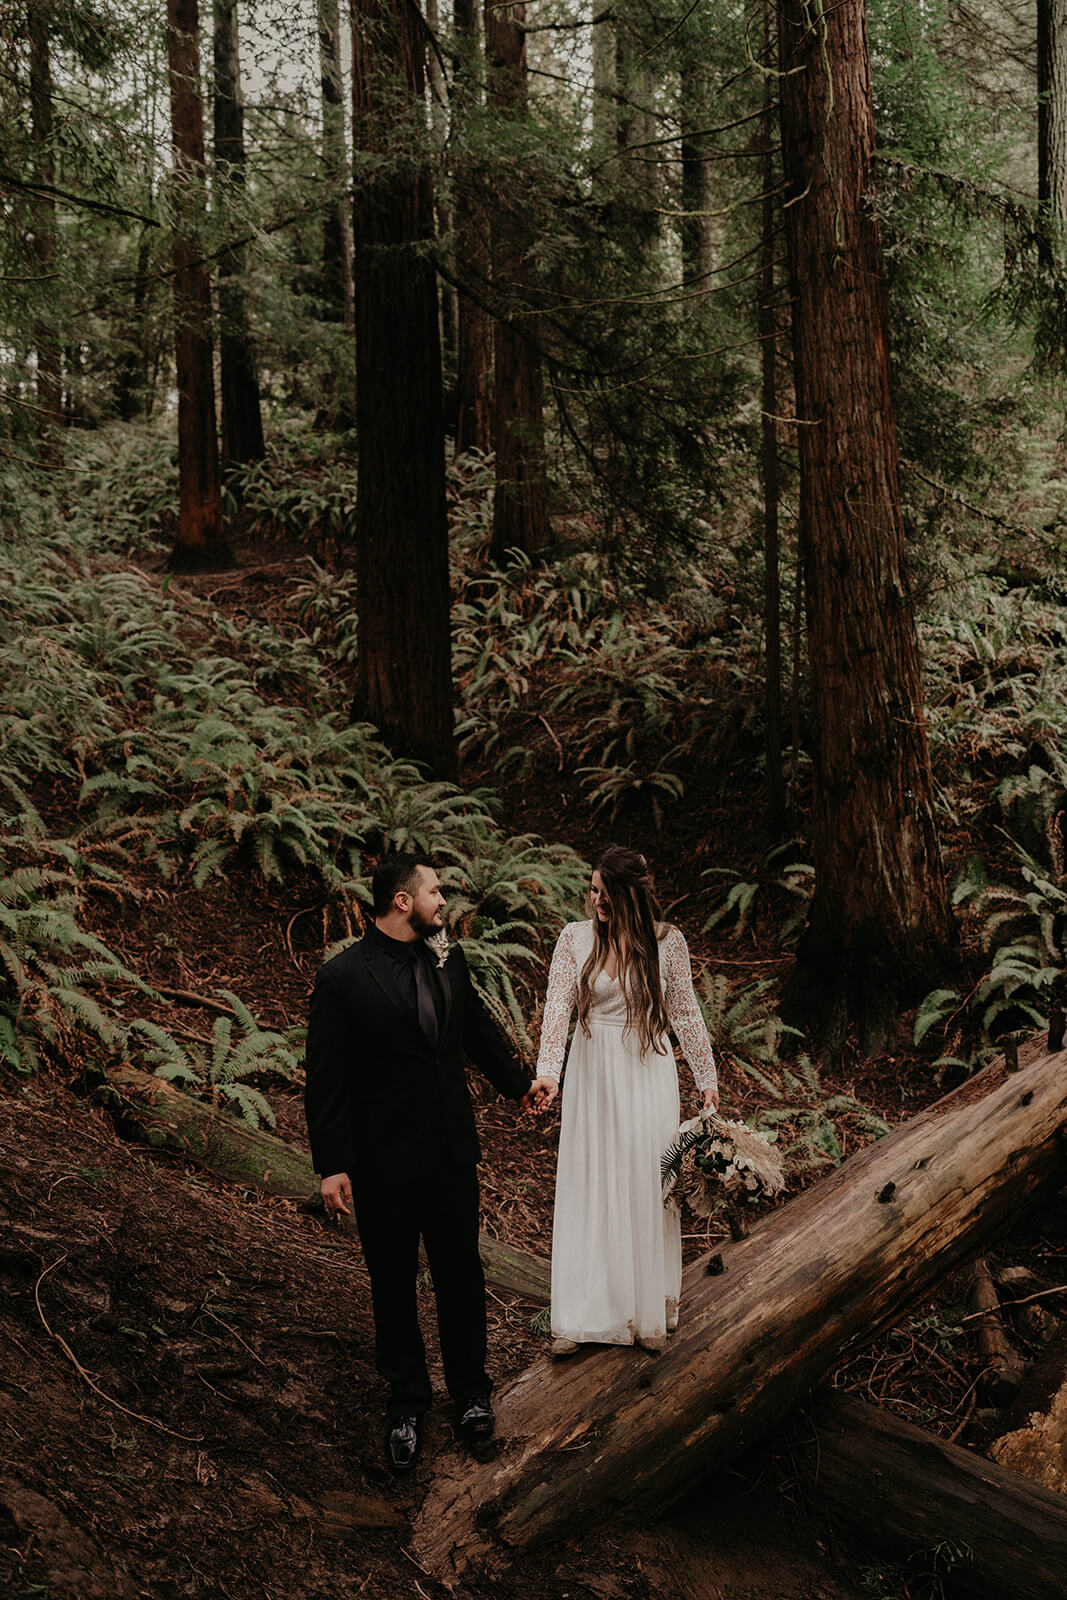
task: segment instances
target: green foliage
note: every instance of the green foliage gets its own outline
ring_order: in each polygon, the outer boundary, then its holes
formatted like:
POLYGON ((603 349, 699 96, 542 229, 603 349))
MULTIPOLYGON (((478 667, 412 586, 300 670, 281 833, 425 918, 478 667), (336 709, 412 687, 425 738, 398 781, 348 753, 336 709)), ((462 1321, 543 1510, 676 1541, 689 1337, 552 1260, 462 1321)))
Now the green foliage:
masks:
POLYGON ((754 908, 762 909, 764 905, 775 914, 779 940, 784 944, 794 937, 806 919, 814 886, 814 867, 797 857, 800 841, 792 840, 773 847, 762 860, 758 877, 750 881, 740 878, 730 868, 714 867, 704 870, 703 877, 722 875, 736 878, 722 904, 709 915, 704 924, 705 931, 736 917, 736 930, 740 935, 747 929, 754 908))
POLYGON ((216 993, 233 1008, 235 1019, 219 1015, 214 1025, 211 1041, 184 1044, 163 1026, 143 1018, 131 1024, 126 1045, 155 1074, 191 1089, 210 1089, 213 1103, 226 1102, 253 1127, 265 1122, 273 1128, 276 1118, 261 1088, 249 1080, 268 1078, 292 1080, 302 1063, 295 1049, 305 1030, 293 1028, 284 1034, 263 1028, 238 997, 226 989, 216 993))
POLYGON ((759 1128, 778 1129, 785 1161, 795 1171, 838 1165, 844 1157, 846 1131, 852 1144, 883 1136, 889 1129, 883 1118, 851 1094, 826 1092, 817 1069, 808 1057, 802 1055, 791 1065, 780 1064, 775 1068, 763 1068, 748 1062, 747 1071, 775 1104, 760 1111, 755 1121, 759 1128))

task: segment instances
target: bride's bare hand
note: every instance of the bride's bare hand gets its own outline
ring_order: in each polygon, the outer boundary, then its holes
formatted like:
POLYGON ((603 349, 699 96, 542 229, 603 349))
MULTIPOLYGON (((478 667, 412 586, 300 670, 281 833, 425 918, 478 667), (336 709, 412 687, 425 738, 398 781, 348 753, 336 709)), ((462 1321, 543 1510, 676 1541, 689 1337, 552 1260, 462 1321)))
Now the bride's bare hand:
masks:
POLYGON ((550 1106, 558 1091, 558 1084, 555 1079, 548 1077, 538 1077, 532 1083, 523 1098, 522 1103, 525 1110, 541 1115, 550 1106))

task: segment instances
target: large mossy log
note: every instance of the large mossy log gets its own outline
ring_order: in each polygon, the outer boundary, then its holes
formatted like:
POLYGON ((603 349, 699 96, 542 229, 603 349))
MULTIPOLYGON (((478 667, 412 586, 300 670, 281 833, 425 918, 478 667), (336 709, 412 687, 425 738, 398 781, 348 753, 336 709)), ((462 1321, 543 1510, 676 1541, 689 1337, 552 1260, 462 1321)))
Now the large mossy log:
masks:
POLYGON ((699 1476, 780 1423, 852 1348, 863 1345, 1001 1226, 1067 1178, 1061 1130, 1067 1118, 1067 1055, 1048 1056, 1040 1040, 1022 1051, 1021 1070, 1006 1077, 998 1063, 838 1168, 834 1173, 759 1224, 747 1239, 722 1246, 723 1275, 711 1277, 691 1267, 685 1280, 681 1327, 662 1356, 650 1357, 629 1349, 594 1347, 554 1366, 543 1358, 508 1387, 497 1399, 499 1453, 476 1466, 457 1455, 445 1458, 413 1530, 413 1548, 421 1563, 446 1578, 610 1515, 643 1516, 660 1511, 693 1487, 699 1476))
MULTIPOLYGON (((299 1201, 308 1201, 318 1194, 318 1181, 308 1155, 270 1134, 242 1122, 189 1095, 167 1081, 123 1064, 108 1071, 108 1081, 151 1145, 176 1151, 198 1166, 235 1185, 299 1201)), ((487 1279, 491 1285, 539 1305, 547 1302, 549 1291, 549 1262, 519 1250, 482 1233, 479 1244, 487 1279)))
POLYGON ((794 1459, 811 1502, 836 1526, 900 1559, 905 1555, 958 1591, 990 1600, 1057 1600, 1067 1593, 1067 1499, 1017 1472, 938 1438, 854 1397, 823 1390, 814 1405, 810 1429, 806 1423, 794 1459))

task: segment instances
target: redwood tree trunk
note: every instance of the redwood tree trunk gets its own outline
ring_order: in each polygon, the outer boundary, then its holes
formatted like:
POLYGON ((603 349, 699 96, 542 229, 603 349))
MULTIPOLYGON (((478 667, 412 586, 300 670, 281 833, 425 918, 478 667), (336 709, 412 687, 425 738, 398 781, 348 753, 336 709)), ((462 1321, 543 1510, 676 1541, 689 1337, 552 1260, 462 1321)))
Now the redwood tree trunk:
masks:
POLYGON ((167 0, 167 42, 174 159, 173 183, 175 226, 173 245, 176 379, 179 397, 179 527, 170 565, 182 571, 228 565, 232 559, 223 526, 214 391, 210 282, 196 226, 205 200, 205 153, 200 76, 198 0, 167 0))
MULTIPOLYGON (((524 301, 522 282, 533 242, 521 184, 512 182, 506 195, 498 191, 493 208, 493 278, 497 299, 509 298, 516 310, 498 321, 495 329, 494 444, 496 455, 494 512, 491 558, 503 562, 512 549, 534 559, 548 542, 549 530, 546 499, 543 430, 543 378, 540 355, 534 342, 536 322, 524 301)), ((486 0, 484 11, 486 51, 490 69, 490 103, 517 121, 525 118, 527 94, 524 0, 502 4, 497 0, 486 0)))
POLYGON ((479 54, 478 11, 474 0, 453 0, 458 54, 452 94, 453 139, 459 153, 454 173, 456 257, 460 283, 457 324, 456 411, 456 455, 472 449, 488 453, 493 446, 492 385, 493 341, 492 320, 483 305, 490 278, 490 246, 486 209, 477 169, 467 143, 467 129, 481 90, 476 65, 479 54), (469 284, 472 293, 463 293, 463 280, 469 284))
POLYGON ((404 0, 353 0, 353 147, 369 160, 356 177, 354 213, 357 374, 356 396, 359 461, 356 528, 356 568, 359 602, 359 649, 353 717, 373 722, 393 749, 426 762, 439 777, 455 774, 450 647, 450 601, 445 493, 442 388, 435 271, 427 248, 433 232, 433 201, 424 110, 423 36, 417 8, 404 0))
MULTIPOLYGON (((249 321, 244 281, 245 249, 227 249, 218 260, 218 284, 223 468, 259 459, 265 455, 256 354, 249 321)), ((239 39, 236 0, 214 0, 214 114, 215 194, 221 209, 244 192, 246 159, 240 81, 239 39)))
POLYGON ((816 888, 793 989, 793 1004, 832 1039, 851 1019, 875 1038, 891 1011, 927 984, 952 942, 933 808, 932 782, 923 716, 918 645, 906 573, 880 237, 872 204, 874 144, 864 0, 850 0, 814 13, 804 0, 778 0, 781 124, 787 188, 785 215, 793 309, 793 338, 810 679, 815 730, 813 823, 816 888))
MULTIPOLYGON (((785 832, 785 794, 782 758, 782 705, 779 507, 779 463, 777 429, 777 318, 775 273, 776 223, 774 150, 776 126, 774 84, 769 74, 765 77, 761 138, 762 225, 758 315, 761 356, 761 468, 764 520, 766 679, 765 693, 767 825, 770 836, 777 841, 785 832)), ((764 44, 768 62, 773 48, 772 0, 763 0, 764 44)))
MULTIPOLYGON (((50 6, 43 0, 30 0, 27 12, 29 45, 31 128, 34 152, 34 176, 44 186, 54 188, 56 179, 53 145, 53 89, 49 41, 50 6)), ((47 318, 40 318, 34 329, 36 364, 36 402, 42 413, 42 431, 62 424, 63 406, 60 346, 54 328, 47 318)), ((31 254, 34 272, 44 279, 50 278, 54 271, 56 252, 55 198, 50 194, 41 194, 34 202, 34 222, 31 254)), ((42 298, 50 296, 50 285, 44 284, 42 298)))
POLYGON ((1043 264, 1048 266, 1064 258, 1067 229, 1067 0, 1038 0, 1038 187, 1039 209, 1042 224, 1039 234, 1039 251, 1043 264))

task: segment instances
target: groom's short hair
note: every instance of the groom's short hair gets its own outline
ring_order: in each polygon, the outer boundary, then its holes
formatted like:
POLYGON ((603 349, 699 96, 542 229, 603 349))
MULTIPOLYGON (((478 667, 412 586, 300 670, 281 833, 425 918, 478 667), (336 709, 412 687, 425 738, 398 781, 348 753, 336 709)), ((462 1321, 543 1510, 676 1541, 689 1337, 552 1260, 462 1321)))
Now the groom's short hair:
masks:
POLYGON ((396 852, 384 856, 374 868, 372 879, 373 913, 376 918, 384 916, 391 910, 395 895, 399 892, 414 893, 417 883, 417 876, 420 866, 433 870, 432 862, 414 853, 396 852))

